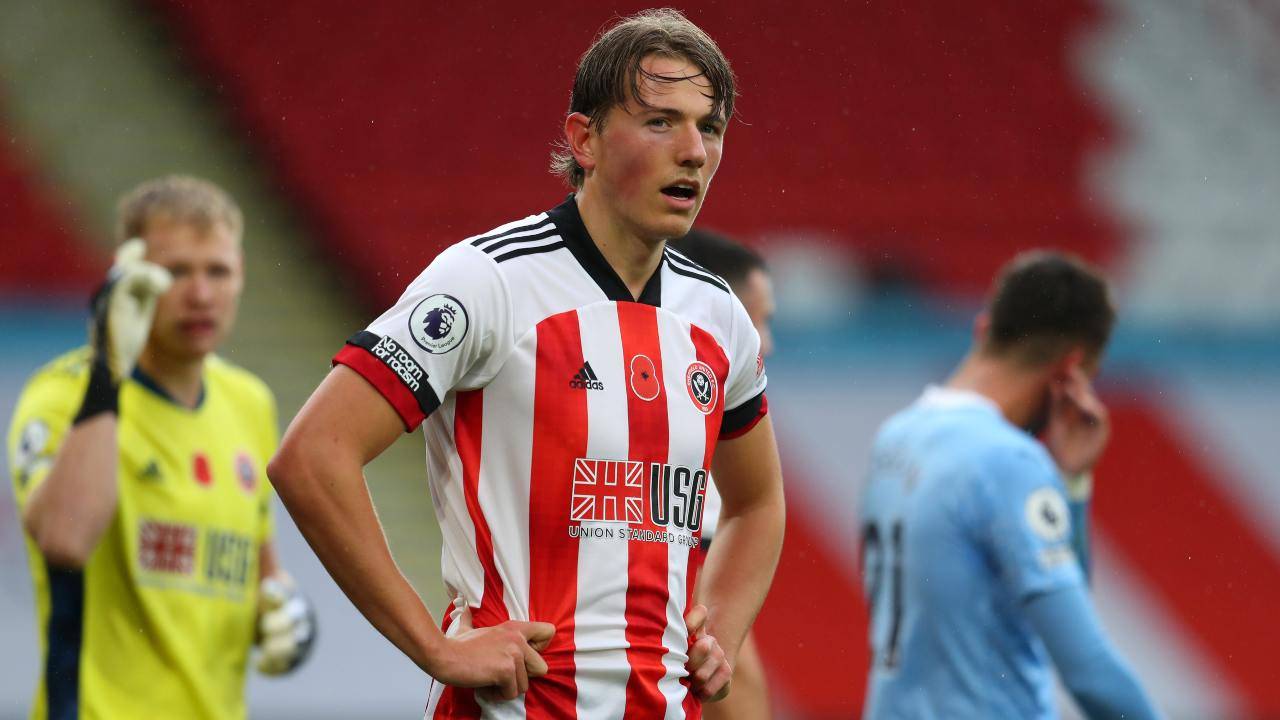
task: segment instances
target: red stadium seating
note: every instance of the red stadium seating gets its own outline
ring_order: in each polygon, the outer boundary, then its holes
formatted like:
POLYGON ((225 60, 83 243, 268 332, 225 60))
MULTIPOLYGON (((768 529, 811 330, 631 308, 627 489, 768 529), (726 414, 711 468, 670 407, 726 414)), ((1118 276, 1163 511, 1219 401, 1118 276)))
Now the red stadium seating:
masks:
MULTIPOLYGON (((0 236, 3 240, 3 253, 0 257, 0 294, 17 298, 54 294, 87 294, 105 270, 105 263, 99 253, 81 239, 71 223, 72 213, 51 191, 36 179, 19 147, 9 143, 0 143, 0 236)), ((0 119, 0 137, 11 137, 4 127, 0 119)))
MULTIPOLYGON (((706 224, 754 238, 780 231, 816 231, 851 245, 875 275, 879 266, 945 291, 981 291, 997 266, 1019 248, 1056 244, 1104 262, 1115 253, 1118 233, 1091 204, 1082 180, 1084 163, 1108 134, 1071 66, 1072 43, 1092 22, 1087 0, 992 0, 960 4, 767 3, 753 0, 688 8, 688 13, 721 43, 742 80, 738 119, 729 134, 724 165, 704 215, 706 224)), ((531 4, 385 2, 352 4, 331 0, 289 4, 151 0, 170 21, 192 59, 293 198, 302 205, 330 251, 379 306, 394 300, 407 281, 444 245, 558 201, 566 190, 544 171, 551 143, 558 137, 576 58, 609 14, 562 0, 531 4)), ((628 1, 619 11, 641 8, 628 1)))

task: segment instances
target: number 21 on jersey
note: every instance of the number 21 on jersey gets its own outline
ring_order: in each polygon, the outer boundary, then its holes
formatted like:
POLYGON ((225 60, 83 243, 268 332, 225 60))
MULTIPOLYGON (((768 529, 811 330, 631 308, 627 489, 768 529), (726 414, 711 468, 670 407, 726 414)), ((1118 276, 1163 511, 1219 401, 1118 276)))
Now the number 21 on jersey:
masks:
POLYGON ((864 588, 872 619, 873 636, 872 641, 876 659, 885 669, 896 669, 899 662, 899 643, 903 609, 903 526, 900 519, 885 527, 875 521, 865 524, 862 534, 861 564, 864 588))

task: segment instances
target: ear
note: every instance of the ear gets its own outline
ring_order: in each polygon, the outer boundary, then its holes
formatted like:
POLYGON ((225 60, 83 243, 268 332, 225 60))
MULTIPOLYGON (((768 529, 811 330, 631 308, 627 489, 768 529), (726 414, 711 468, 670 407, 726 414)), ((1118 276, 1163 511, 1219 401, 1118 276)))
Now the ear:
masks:
POLYGON ((991 325, 991 321, 989 313, 984 310, 979 313, 976 317, 973 324, 973 346, 978 347, 983 345, 988 337, 991 325))
POLYGON ((588 173, 592 171, 596 165, 592 140, 597 135, 596 128, 592 127, 589 117, 582 113, 572 113, 566 118, 564 130, 567 144, 576 161, 588 173))

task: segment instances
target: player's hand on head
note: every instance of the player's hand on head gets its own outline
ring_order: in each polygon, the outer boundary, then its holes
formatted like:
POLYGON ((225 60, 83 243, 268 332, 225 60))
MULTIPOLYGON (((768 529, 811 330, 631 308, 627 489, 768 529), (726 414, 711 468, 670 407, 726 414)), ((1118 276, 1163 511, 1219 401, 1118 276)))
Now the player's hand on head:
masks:
POLYGON ((271 676, 289 673, 298 667, 309 657, 316 636, 316 623, 313 607, 297 589, 291 578, 281 575, 264 578, 260 585, 259 595, 257 655, 255 666, 260 673, 271 676))
POLYGON ((685 613, 685 621, 693 641, 689 650, 689 659, 685 666, 690 675, 691 691, 703 702, 716 702, 728 696, 732 678, 732 666, 726 654, 715 638, 706 632, 705 627, 708 614, 707 608, 700 604, 695 604, 685 613))
POLYGON ((446 651, 431 674, 438 680, 448 685, 477 688, 479 696, 490 701, 512 700, 527 692, 530 678, 540 677, 548 673, 548 666, 540 654, 554 636, 556 626, 543 622, 508 621, 492 627, 473 629, 469 609, 464 608, 454 619, 459 625, 459 634, 446 640, 446 651))
POLYGON ((106 281, 98 290, 92 299, 91 342, 96 361, 105 363, 117 384, 131 373, 148 338, 158 299, 172 284, 172 276, 165 268, 144 259, 146 248, 144 241, 134 238, 123 243, 117 251, 106 281))
POLYGON ((1110 435, 1110 421, 1107 409, 1098 396, 1085 372, 1076 366, 1065 380, 1052 386, 1050 416, 1044 435, 1045 445, 1065 476, 1069 478, 1086 476, 1102 456, 1110 435))

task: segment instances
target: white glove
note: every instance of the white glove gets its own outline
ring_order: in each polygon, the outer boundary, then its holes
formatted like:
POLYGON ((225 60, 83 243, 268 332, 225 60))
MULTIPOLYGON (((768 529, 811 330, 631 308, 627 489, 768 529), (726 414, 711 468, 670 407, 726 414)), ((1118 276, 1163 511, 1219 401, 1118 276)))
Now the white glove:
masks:
POLYGON ((311 604, 298 592, 291 579, 279 576, 263 578, 260 585, 259 596, 257 671, 265 675, 281 675, 293 671, 310 655, 316 633, 315 615, 311 604))
POLYGON ((144 260, 146 248, 143 240, 135 238, 124 242, 117 251, 106 282, 95 295, 92 305, 91 345, 98 359, 106 364, 114 381, 118 384, 131 374, 139 356, 148 339, 158 297, 172 285, 172 276, 165 268, 144 260))

